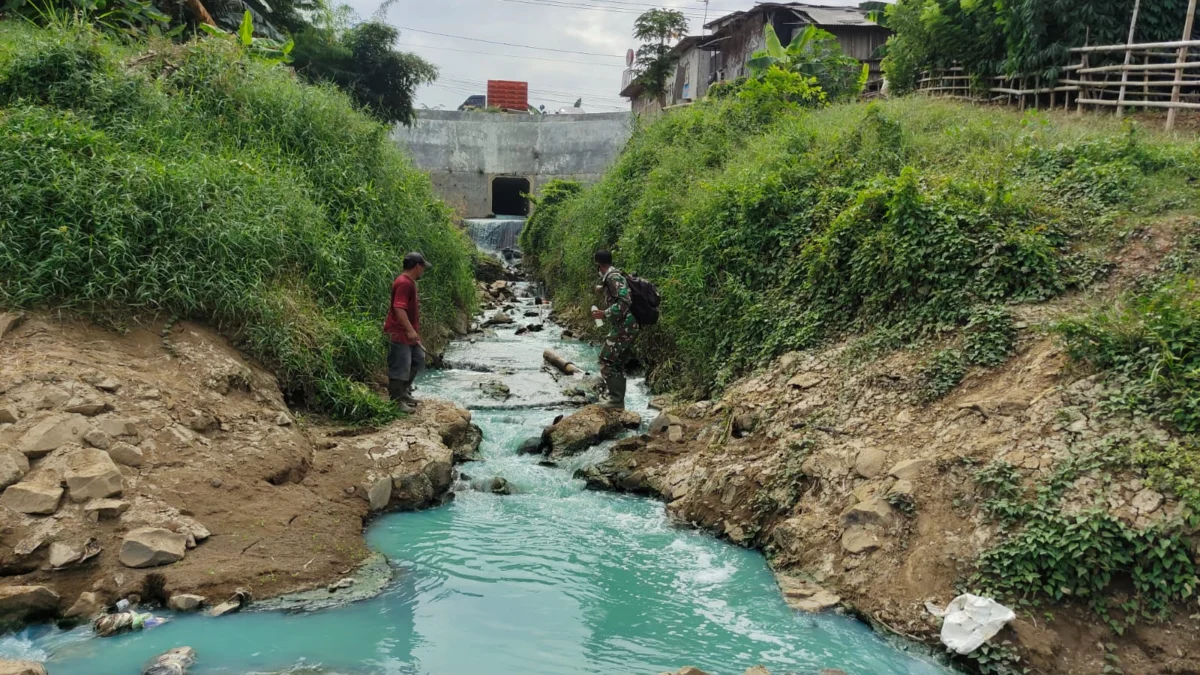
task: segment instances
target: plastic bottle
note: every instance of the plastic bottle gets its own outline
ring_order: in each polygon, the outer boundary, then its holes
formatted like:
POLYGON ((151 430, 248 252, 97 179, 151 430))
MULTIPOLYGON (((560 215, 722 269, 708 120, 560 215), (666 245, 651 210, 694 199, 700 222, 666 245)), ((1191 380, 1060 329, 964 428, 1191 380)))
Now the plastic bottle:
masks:
MULTIPOLYGON (((604 323, 603 319, 594 319, 596 327, 603 327, 604 323)), ((599 311, 598 306, 592 305, 591 310, 593 313, 599 311)))

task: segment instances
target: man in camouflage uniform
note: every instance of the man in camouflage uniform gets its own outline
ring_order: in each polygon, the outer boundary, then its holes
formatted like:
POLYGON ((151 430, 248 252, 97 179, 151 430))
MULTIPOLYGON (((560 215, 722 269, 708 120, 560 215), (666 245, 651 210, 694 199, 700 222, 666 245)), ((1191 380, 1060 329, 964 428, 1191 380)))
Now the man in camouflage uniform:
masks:
POLYGON ((610 328, 599 357, 601 375, 605 383, 608 395, 602 405, 608 408, 623 409, 626 390, 625 366, 629 359, 632 346, 640 328, 632 311, 632 298, 625 275, 612 264, 611 252, 600 250, 594 256, 602 281, 597 290, 604 293, 606 309, 593 311, 593 318, 608 321, 610 328))

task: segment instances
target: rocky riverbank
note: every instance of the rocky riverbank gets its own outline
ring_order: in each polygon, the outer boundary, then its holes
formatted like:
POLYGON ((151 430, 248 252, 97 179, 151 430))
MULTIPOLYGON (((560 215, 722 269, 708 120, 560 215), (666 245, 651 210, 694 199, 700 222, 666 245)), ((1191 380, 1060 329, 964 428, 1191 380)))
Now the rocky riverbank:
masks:
MULTIPOLYGON (((916 355, 905 351, 865 364, 843 345, 821 351, 787 354, 757 374, 735 383, 720 400, 661 404, 667 411, 650 425, 650 433, 619 440, 607 460, 578 474, 593 488, 662 497, 672 518, 766 553, 780 577, 781 589, 792 606, 812 611, 841 605, 887 631, 939 646, 940 621, 926 609, 926 602, 943 608, 976 573, 978 557, 1004 539, 1005 531, 994 513, 993 489, 979 479, 983 466, 1012 466, 1019 490, 1030 495, 1053 479, 1064 491, 1059 508, 1070 514, 1100 508, 1133 531, 1149 531, 1180 516, 1182 505, 1176 497, 1150 488, 1144 475, 1130 465, 1102 466, 1080 461, 1125 438, 1165 439, 1168 433, 1146 419, 1106 414, 1103 402, 1111 394, 1098 379, 1069 371, 1059 345, 1039 333, 1024 331, 1015 357, 998 369, 973 371, 948 397, 929 405, 920 403, 916 355)), ((1010 641, 1027 666, 1046 673, 1099 672, 1116 658, 1126 674, 1200 672, 1200 615, 1177 606, 1162 623, 1137 619, 1121 636, 1084 604, 1033 603, 994 642, 1010 641)), ((1108 590, 1114 608, 1136 596, 1119 582, 1108 590)))
POLYGON ((473 456, 481 439, 468 411, 445 402, 424 401, 417 414, 382 428, 346 428, 298 416, 287 407, 274 376, 246 359, 223 337, 198 324, 138 325, 118 333, 84 322, 37 313, 24 319, 0 314, 0 584, 0 622, 8 627, 21 622, 68 617, 79 620, 131 593, 162 602, 176 595, 202 598, 189 606, 219 602, 241 587, 260 599, 328 584, 349 575, 370 555, 362 536, 364 524, 374 513, 436 506, 449 496, 455 463, 473 456))

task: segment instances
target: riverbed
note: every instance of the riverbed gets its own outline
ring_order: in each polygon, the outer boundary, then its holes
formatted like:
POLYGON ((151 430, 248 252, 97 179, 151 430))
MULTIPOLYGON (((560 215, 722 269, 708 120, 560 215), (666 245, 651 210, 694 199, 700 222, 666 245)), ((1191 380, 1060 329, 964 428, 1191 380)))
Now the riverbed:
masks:
MULTIPOLYGON (((471 409, 484 434, 480 460, 459 467, 474 480, 504 477, 517 493, 503 496, 473 490, 462 480, 450 505, 424 512, 390 514, 375 520, 366 534, 372 548, 388 556, 395 577, 377 597, 333 609, 297 614, 249 611, 227 617, 173 616, 167 625, 115 638, 96 639, 85 626, 66 632, 45 625, 0 638, 0 657, 44 660, 51 675, 134 675, 152 657, 175 646, 189 645, 199 653, 193 675, 264 673, 336 673, 348 675, 564 675, 569 674, 650 675, 692 664, 717 675, 736 675, 759 663, 776 673, 813 673, 828 667, 854 674, 929 674, 950 672, 930 659, 886 640, 858 621, 834 614, 808 615, 787 608, 761 555, 671 523, 659 501, 588 491, 572 472, 605 456, 604 445, 558 466, 541 466, 537 457, 517 455, 516 447, 570 408, 559 381, 542 366, 542 350, 552 348, 593 372, 597 349, 563 336, 528 296, 511 312, 518 321, 449 346, 444 369, 426 373, 418 383, 417 396, 451 399, 471 409), (486 384, 502 381, 512 396, 500 401, 486 384), (518 326, 541 323, 543 330, 516 336, 518 326)), ((633 381, 629 406, 649 420, 648 397, 641 381, 633 381)))

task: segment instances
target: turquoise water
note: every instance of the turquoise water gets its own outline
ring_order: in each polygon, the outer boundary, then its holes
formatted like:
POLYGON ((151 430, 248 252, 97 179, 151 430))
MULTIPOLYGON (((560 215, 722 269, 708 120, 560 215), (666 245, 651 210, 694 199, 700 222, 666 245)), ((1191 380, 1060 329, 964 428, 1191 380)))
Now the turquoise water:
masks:
MULTIPOLYGON (((563 339, 549 323, 545 332, 517 337, 512 326, 475 343, 456 343, 447 354, 448 364, 460 366, 427 374, 417 395, 452 398, 476 409, 475 421, 484 430, 483 460, 460 467, 474 479, 503 476, 520 492, 504 497, 462 489, 449 506, 425 512, 388 515, 377 520, 366 533, 372 547, 386 554, 396 569, 395 579, 380 596, 348 606, 309 614, 251 612, 215 619, 188 615, 146 632, 101 640, 90 637, 86 627, 67 632, 40 626, 0 639, 0 656, 45 659, 51 675, 133 675, 152 657, 175 646, 189 645, 199 653, 193 675, 269 672, 316 672, 355 675, 564 675, 568 674, 649 675, 693 664, 717 675, 735 674, 760 662, 774 673, 814 673, 821 668, 839 668, 851 674, 930 674, 950 671, 890 645, 859 622, 830 614, 817 616, 795 613, 785 606, 761 555, 670 524, 660 502, 586 491, 571 475, 575 468, 604 457, 602 447, 561 467, 539 467, 535 458, 516 456, 515 447, 563 412, 559 387, 540 367, 542 349, 550 346, 586 367, 594 367, 595 350, 563 339), (482 394, 477 384, 492 377, 504 380, 515 396, 501 403, 482 394)), ((646 409, 646 393, 637 385, 630 407, 646 409)))

